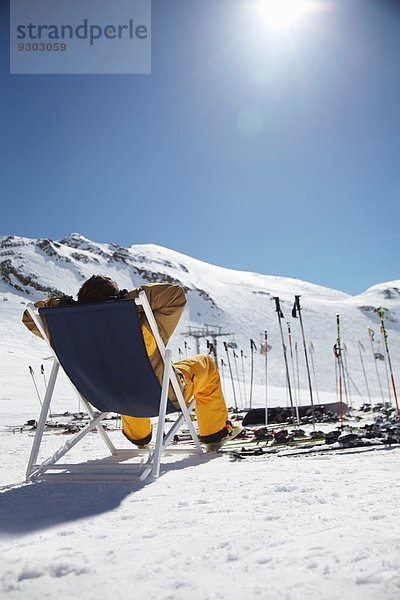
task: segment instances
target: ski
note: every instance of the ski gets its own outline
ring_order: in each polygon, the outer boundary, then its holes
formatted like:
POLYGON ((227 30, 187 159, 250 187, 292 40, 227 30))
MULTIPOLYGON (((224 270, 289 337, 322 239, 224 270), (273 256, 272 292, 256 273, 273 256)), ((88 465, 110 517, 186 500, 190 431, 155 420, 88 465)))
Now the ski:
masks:
POLYGON ((232 450, 228 453, 232 458, 241 460, 253 456, 258 457, 271 455, 281 457, 292 457, 309 455, 330 454, 349 454, 366 452, 371 451, 375 451, 379 449, 386 450, 390 448, 396 448, 400 447, 400 443, 387 444, 383 442, 376 442, 372 443, 362 443, 350 445, 326 446, 293 449, 288 452, 284 452, 270 448, 266 450, 259 448, 253 450, 249 449, 237 450, 232 450))

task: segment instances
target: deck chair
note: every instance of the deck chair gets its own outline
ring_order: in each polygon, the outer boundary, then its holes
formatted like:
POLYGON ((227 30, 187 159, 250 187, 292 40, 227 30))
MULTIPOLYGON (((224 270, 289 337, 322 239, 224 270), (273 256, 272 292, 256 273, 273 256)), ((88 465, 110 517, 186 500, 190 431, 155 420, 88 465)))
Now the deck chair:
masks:
POLYGON ((190 417, 190 412, 194 406, 194 400, 187 408, 172 365, 171 350, 165 347, 145 292, 141 291, 137 299, 120 300, 93 304, 76 304, 60 307, 35 309, 32 303, 27 308, 42 336, 48 343, 54 354, 53 364, 46 391, 28 464, 26 476, 29 481, 65 475, 73 479, 128 480, 137 476, 142 482, 149 477, 158 478, 160 471, 161 457, 183 423, 187 426, 194 443, 194 452, 202 454, 202 448, 190 417), (61 367, 63 369, 89 416, 90 422, 47 459, 38 464, 39 452, 56 382, 61 367), (159 417, 155 444, 144 454, 142 449, 117 449, 101 422, 110 412, 139 417, 159 417), (60 459, 85 437, 93 428, 97 429, 113 460, 81 463, 58 463, 60 459), (139 305, 143 309, 164 363, 162 386, 158 381, 147 355, 138 314, 139 305), (172 386, 180 407, 180 415, 167 432, 164 432, 167 414, 178 411, 167 397, 172 386), (142 458, 139 464, 126 462, 133 457, 142 458))

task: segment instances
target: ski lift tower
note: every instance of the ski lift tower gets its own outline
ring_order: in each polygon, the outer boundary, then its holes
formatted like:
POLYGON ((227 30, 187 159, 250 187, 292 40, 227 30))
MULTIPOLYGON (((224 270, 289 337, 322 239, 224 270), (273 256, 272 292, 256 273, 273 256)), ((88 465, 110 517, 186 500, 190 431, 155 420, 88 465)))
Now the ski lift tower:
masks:
MULTIPOLYGON (((206 338, 208 342, 208 339, 211 338, 212 342, 207 344, 207 346, 212 354, 213 354, 216 366, 219 367, 218 363, 217 346, 217 338, 223 336, 232 336, 235 334, 222 331, 222 327, 218 326, 208 325, 206 324, 202 327, 198 327, 188 326, 188 330, 181 335, 188 337, 193 337, 196 342, 196 353, 200 354, 200 338, 206 338)), ((234 342, 228 342, 228 346, 233 347, 234 342)))

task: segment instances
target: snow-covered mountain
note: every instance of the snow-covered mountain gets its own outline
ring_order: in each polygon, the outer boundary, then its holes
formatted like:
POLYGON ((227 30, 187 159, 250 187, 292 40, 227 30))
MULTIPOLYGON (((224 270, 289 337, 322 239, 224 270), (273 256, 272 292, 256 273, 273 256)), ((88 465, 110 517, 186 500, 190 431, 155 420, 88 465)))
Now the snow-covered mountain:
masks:
MULTIPOLYGON (((218 338, 218 358, 226 360, 222 340, 237 343, 237 363, 231 353, 232 369, 237 382, 236 394, 244 397, 250 370, 250 337, 260 346, 266 329, 271 350, 268 354, 268 383, 277 387, 285 387, 285 373, 280 335, 273 297, 279 295, 284 316, 284 334, 287 339, 287 322, 291 323, 295 373, 296 369, 295 343, 298 347, 299 370, 303 401, 307 402, 307 383, 302 342, 298 320, 291 317, 294 294, 300 294, 308 349, 311 342, 314 349, 311 357, 314 361, 318 390, 335 393, 335 369, 333 346, 336 340, 336 312, 341 315, 342 339, 347 348, 346 359, 352 382, 350 390, 356 400, 357 390, 366 397, 366 386, 360 356, 361 351, 371 393, 379 399, 380 389, 376 371, 377 366, 382 390, 388 395, 384 361, 374 361, 367 326, 375 330, 375 351, 384 354, 376 307, 383 305, 394 371, 400 376, 400 280, 379 284, 354 297, 338 291, 296 279, 236 271, 205 263, 172 250, 151 244, 137 245, 125 248, 115 244, 96 243, 75 232, 61 240, 31 239, 14 236, 0 237, 0 330, 2 345, 0 357, 15 355, 22 357, 32 351, 39 354, 45 352, 42 342, 27 332, 19 322, 26 302, 61 293, 75 295, 83 281, 93 274, 105 274, 115 279, 121 287, 129 289, 151 282, 171 282, 183 285, 187 293, 188 303, 172 345, 176 360, 186 352, 184 342, 189 345, 188 353, 196 352, 195 339, 181 336, 189 327, 200 328, 206 324, 221 327, 221 331, 231 335, 218 338), (246 356, 242 364, 240 357, 241 348, 246 356), (363 353, 358 341, 366 348, 363 353)), ((264 356, 258 352, 255 356, 255 378, 259 386, 257 393, 261 397, 264 378, 264 356)), ((200 351, 207 351, 205 337, 200 344, 200 351)))

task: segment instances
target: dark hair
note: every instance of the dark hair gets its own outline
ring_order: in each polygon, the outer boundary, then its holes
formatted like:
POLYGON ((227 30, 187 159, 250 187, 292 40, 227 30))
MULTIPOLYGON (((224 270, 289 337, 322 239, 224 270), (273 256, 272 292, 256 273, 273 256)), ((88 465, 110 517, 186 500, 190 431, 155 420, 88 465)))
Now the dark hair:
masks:
POLYGON ((109 277, 98 275, 93 275, 92 277, 83 283, 77 295, 79 303, 88 303, 101 302, 110 299, 115 299, 119 298, 119 288, 116 282, 109 277))

